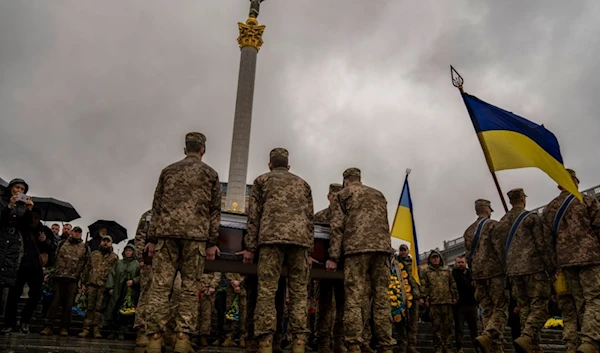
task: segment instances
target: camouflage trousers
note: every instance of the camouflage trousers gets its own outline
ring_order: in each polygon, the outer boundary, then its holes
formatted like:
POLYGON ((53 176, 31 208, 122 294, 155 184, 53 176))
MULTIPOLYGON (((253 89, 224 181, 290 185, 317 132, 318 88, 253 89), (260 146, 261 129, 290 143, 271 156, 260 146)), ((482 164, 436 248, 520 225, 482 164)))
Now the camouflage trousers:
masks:
POLYGON ((512 287, 512 294, 516 301, 519 308, 519 315, 521 324, 522 334, 532 337, 534 343, 539 344, 541 331, 548 318, 548 303, 551 295, 552 285, 551 281, 545 272, 534 273, 536 274, 512 277, 510 279, 512 287))
POLYGON ((419 305, 418 300, 413 300, 411 307, 407 309, 407 314, 406 318, 401 321, 397 326, 398 334, 398 346, 403 347, 412 348, 416 348, 419 316, 419 305))
POLYGON ((381 349, 385 350, 394 346, 396 343, 392 336, 392 320, 390 308, 390 300, 388 295, 390 259, 389 253, 366 253, 346 256, 344 260, 344 278, 346 306, 345 304, 344 329, 347 344, 363 344, 364 318, 363 314, 366 300, 372 296, 372 310, 374 330, 381 349), (370 278, 370 289, 365 285, 367 276, 370 278), (370 295, 364 295, 370 291, 370 295))
POLYGON ((589 342, 596 345, 600 345, 600 265, 594 265, 592 266, 571 267, 563 269, 566 276, 567 286, 573 297, 577 306, 577 311, 584 314, 581 317, 581 342, 589 342))
POLYGON ((433 344, 435 348, 444 348, 451 351, 453 335, 453 314, 452 305, 448 304, 432 304, 430 307, 430 316, 432 324, 433 336, 433 344))
POLYGON ((102 307, 104 298, 105 290, 106 290, 104 286, 90 285, 86 287, 87 291, 87 309, 85 319, 83 325, 84 330, 89 330, 94 327, 96 328, 100 328, 102 321, 102 314, 103 316, 102 307))
POLYGON ((333 329, 333 335, 336 339, 343 338, 344 334, 343 324, 344 312, 344 284, 343 280, 320 280, 319 285, 318 312, 316 324, 317 338, 321 341, 330 341, 332 336, 333 329), (335 294, 335 306, 333 306, 333 298, 335 294))
POLYGON ((181 276, 181 291, 175 314, 175 332, 193 335, 197 330, 198 307, 198 295, 201 285, 201 277, 204 271, 206 243, 189 240, 167 238, 158 240, 153 261, 153 267, 152 282, 150 288, 148 310, 149 321, 147 327, 147 334, 164 333, 167 327, 171 312, 170 298, 179 264, 181 276))
POLYGON ((245 289, 242 286, 240 293, 235 293, 232 286, 228 285, 226 292, 226 309, 228 312, 231 308, 234 301, 237 295, 238 300, 239 320, 237 321, 231 321, 226 319, 226 331, 232 334, 237 337, 241 337, 245 335, 246 331, 247 302, 247 297, 245 289))
POLYGON ((150 265, 140 269, 140 294, 136 310, 134 325, 134 328, 140 333, 144 333, 146 330, 146 325, 148 321, 148 317, 147 313, 148 309, 149 296, 148 295, 152 277, 152 269, 150 265))
POLYGON ((169 302, 170 308, 169 314, 169 318, 167 322, 166 329, 167 332, 174 332, 176 326, 176 322, 175 322, 178 310, 179 303, 181 296, 182 284, 181 273, 182 272, 178 271, 174 281, 172 290, 169 302))
POLYGON ((508 320, 509 293, 506 289, 505 276, 499 276, 488 279, 476 281, 475 292, 475 297, 477 301, 482 309, 482 313, 484 333, 493 339, 498 345, 503 339, 503 333, 508 320))
POLYGON ((294 339, 300 339, 306 341, 309 332, 307 328, 307 302, 308 268, 308 249, 303 247, 288 245, 265 245, 260 247, 257 271, 258 275, 258 293, 254 317, 255 335, 260 340, 271 340, 276 330, 276 309, 273 305, 278 287, 282 266, 286 265, 288 270, 289 308, 289 331, 294 339))
POLYGON ((584 308, 584 304, 576 305, 575 299, 572 294, 567 293, 565 294, 558 295, 557 302, 562 315, 563 323, 563 343, 568 347, 576 347, 579 345, 578 338, 578 327, 581 323, 582 313, 578 312, 577 307, 584 308))
MULTIPOLYGON (((246 276, 246 277, 243 283, 246 293, 246 313, 246 334, 249 342, 256 339, 254 325, 254 321, 257 297, 258 297, 258 276, 246 276)), ((276 329, 273 341, 274 343, 281 342, 283 335, 283 326, 285 311, 285 298, 287 285, 287 281, 285 277, 280 277, 277 291, 275 295, 276 323, 276 329)))
POLYGON ((214 306, 215 296, 214 294, 210 295, 207 293, 203 293, 200 301, 199 310, 198 331, 199 335, 204 336, 209 336, 211 332, 212 325, 212 317, 214 306))

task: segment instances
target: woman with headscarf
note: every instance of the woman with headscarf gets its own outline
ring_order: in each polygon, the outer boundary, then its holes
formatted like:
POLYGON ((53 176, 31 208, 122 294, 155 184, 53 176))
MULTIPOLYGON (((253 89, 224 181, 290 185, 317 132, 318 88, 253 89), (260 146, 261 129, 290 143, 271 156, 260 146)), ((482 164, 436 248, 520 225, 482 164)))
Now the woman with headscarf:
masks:
POLYGON ((33 203, 29 197, 25 196, 29 188, 27 183, 22 179, 13 179, 9 184, 0 197, 0 293, 5 288, 14 286, 16 282, 20 259, 22 255, 22 234, 25 234, 31 221, 31 210, 33 207, 33 203))

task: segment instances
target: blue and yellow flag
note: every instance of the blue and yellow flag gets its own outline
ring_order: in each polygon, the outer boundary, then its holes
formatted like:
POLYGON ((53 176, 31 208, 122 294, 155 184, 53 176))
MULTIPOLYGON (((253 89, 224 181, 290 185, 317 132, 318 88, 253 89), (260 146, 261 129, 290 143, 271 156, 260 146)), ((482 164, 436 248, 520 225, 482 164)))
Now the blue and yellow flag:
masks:
POLYGON ((419 285, 420 281, 418 273, 419 257, 417 237, 413 214, 413 208, 408 181, 408 176, 411 170, 407 170, 407 172, 399 203, 392 227, 391 232, 391 236, 407 242, 411 245, 409 251, 413 260, 411 273, 419 285))
POLYGON ((571 176, 564 166, 558 142, 555 136, 542 125, 538 125, 517 115, 494 106, 466 93, 461 93, 476 131, 483 147, 485 156, 492 171, 496 171, 532 167, 541 169, 564 189, 582 200, 581 195, 571 176))

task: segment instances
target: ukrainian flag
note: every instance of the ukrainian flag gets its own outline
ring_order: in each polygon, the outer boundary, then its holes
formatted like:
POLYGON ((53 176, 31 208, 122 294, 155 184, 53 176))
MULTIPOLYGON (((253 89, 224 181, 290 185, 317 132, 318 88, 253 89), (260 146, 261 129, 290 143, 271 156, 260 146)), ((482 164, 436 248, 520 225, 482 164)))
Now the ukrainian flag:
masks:
POLYGON ((414 224, 413 209, 408 180, 408 176, 411 170, 407 170, 406 178, 404 184, 401 195, 400 200, 391 230, 391 236, 407 242, 411 245, 409 251, 413 260, 411 273, 419 285, 420 281, 418 273, 419 256, 416 230, 414 224))
POLYGON ((538 125, 517 115, 494 106, 466 93, 461 93, 478 136, 482 144, 486 158, 491 170, 495 171, 533 167, 541 169, 564 189, 582 200, 581 196, 576 185, 564 166, 558 142, 555 136, 542 125, 538 125))

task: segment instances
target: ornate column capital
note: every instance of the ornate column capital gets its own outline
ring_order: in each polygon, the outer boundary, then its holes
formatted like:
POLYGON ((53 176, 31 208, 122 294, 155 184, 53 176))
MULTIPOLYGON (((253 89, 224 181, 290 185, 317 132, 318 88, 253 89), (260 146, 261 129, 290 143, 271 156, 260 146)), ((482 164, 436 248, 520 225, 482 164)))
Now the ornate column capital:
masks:
POLYGON ((244 47, 249 46, 253 47, 259 51, 263 43, 262 36, 266 27, 265 25, 259 25, 256 18, 248 18, 246 23, 238 22, 239 31, 239 35, 237 39, 240 47, 240 49, 244 47))

